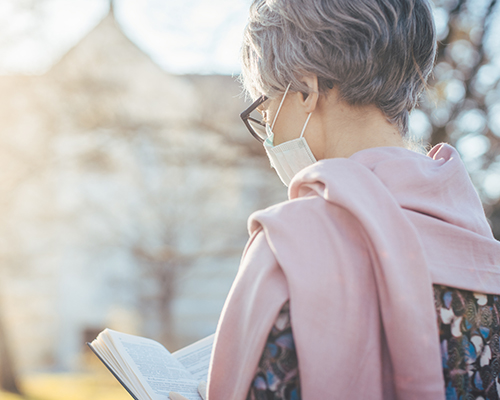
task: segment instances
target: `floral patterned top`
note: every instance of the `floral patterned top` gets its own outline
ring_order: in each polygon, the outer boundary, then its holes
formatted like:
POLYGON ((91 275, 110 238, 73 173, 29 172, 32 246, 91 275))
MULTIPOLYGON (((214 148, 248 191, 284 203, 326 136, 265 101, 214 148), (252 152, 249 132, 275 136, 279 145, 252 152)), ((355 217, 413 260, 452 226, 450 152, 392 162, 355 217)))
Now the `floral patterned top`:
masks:
MULTIPOLYGON (((446 400, 500 400, 500 295, 485 295, 439 285, 433 285, 437 322, 439 329, 444 378, 445 382, 446 400)), ((248 393, 247 400, 297 400, 301 399, 299 372, 289 314, 289 303, 287 302, 280 312, 270 333, 256 372, 248 393)))
POLYGON ((292 400, 300 400, 300 384, 297 358, 291 326, 289 312, 289 301, 282 308, 269 335, 253 381, 246 400, 279 400, 283 399, 292 400))

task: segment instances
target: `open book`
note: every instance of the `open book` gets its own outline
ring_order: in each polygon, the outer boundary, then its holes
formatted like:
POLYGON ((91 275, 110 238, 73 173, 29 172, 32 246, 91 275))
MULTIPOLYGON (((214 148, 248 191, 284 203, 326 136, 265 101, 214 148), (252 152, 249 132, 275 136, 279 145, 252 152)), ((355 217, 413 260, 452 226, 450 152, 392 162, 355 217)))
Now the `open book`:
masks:
POLYGON ((137 336, 122 333, 105 328, 92 343, 87 343, 90 348, 135 400, 167 400, 169 391, 175 391, 191 400, 201 400, 197 390, 199 382, 207 379, 208 372, 214 335, 209 336, 171 354, 168 350, 159 343, 153 340, 137 336))

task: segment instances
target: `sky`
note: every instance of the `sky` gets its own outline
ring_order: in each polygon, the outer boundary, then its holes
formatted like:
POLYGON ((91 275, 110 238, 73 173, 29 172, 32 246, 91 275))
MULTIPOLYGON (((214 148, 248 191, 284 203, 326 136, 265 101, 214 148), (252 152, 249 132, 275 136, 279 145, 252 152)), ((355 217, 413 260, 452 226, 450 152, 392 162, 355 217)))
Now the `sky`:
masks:
MULTIPOLYGON (((115 16, 125 34, 166 71, 173 73, 209 73, 234 74, 240 71, 238 56, 244 28, 246 24, 250 0, 115 0, 115 16)), ((40 74, 45 72, 96 25, 109 11, 109 0, 1 0, 0 5, 0 74, 19 73, 40 74), (34 8, 29 8, 30 1, 34 4, 34 8)))
MULTIPOLYGON (((176 73, 203 73, 236 74, 240 71, 239 50, 251 0, 114 0, 115 16, 125 34, 167 72, 176 73)), ((110 0, 0 0, 0 74, 19 73, 40 74, 45 72, 96 25, 108 13, 110 0)), ((447 14, 443 9, 435 8, 434 13, 439 38, 446 34, 447 14)), ((489 47, 499 49, 500 24, 493 23, 492 40, 488 41, 489 47)), ((476 0, 478 11, 485 0, 476 0)))

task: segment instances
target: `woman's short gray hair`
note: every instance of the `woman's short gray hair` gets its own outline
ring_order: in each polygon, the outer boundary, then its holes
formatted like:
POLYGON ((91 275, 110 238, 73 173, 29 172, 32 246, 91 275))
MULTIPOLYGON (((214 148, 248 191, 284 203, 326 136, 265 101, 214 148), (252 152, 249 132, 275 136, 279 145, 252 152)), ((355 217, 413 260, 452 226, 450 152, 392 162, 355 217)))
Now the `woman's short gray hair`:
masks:
POLYGON ((269 98, 283 92, 290 82, 292 90, 308 93, 309 88, 300 80, 304 75, 313 74, 318 76, 320 94, 334 87, 338 90, 342 100, 352 105, 375 105, 385 114, 389 121, 397 126, 403 136, 408 133, 409 113, 415 106, 433 66, 436 52, 436 36, 431 7, 427 0, 254 0, 251 6, 249 21, 245 31, 242 49, 242 80, 246 89, 253 98, 265 93, 269 98))

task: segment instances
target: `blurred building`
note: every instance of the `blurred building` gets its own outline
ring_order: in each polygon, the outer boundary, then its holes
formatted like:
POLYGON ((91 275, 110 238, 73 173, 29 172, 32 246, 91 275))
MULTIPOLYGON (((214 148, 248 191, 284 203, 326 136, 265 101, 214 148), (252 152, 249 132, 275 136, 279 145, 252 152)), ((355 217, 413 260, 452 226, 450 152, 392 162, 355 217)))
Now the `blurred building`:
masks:
POLYGON ((247 236, 246 220, 250 213, 286 198, 286 191, 272 171, 260 145, 249 136, 237 115, 246 107, 234 78, 225 76, 173 76, 163 71, 122 33, 111 12, 104 20, 46 74, 41 76, 0 76, 0 151, 1 225, 0 309, 17 366, 23 371, 46 369, 63 370, 77 368, 84 343, 105 327, 153 337, 175 348, 213 332, 224 300, 236 271, 247 236))

